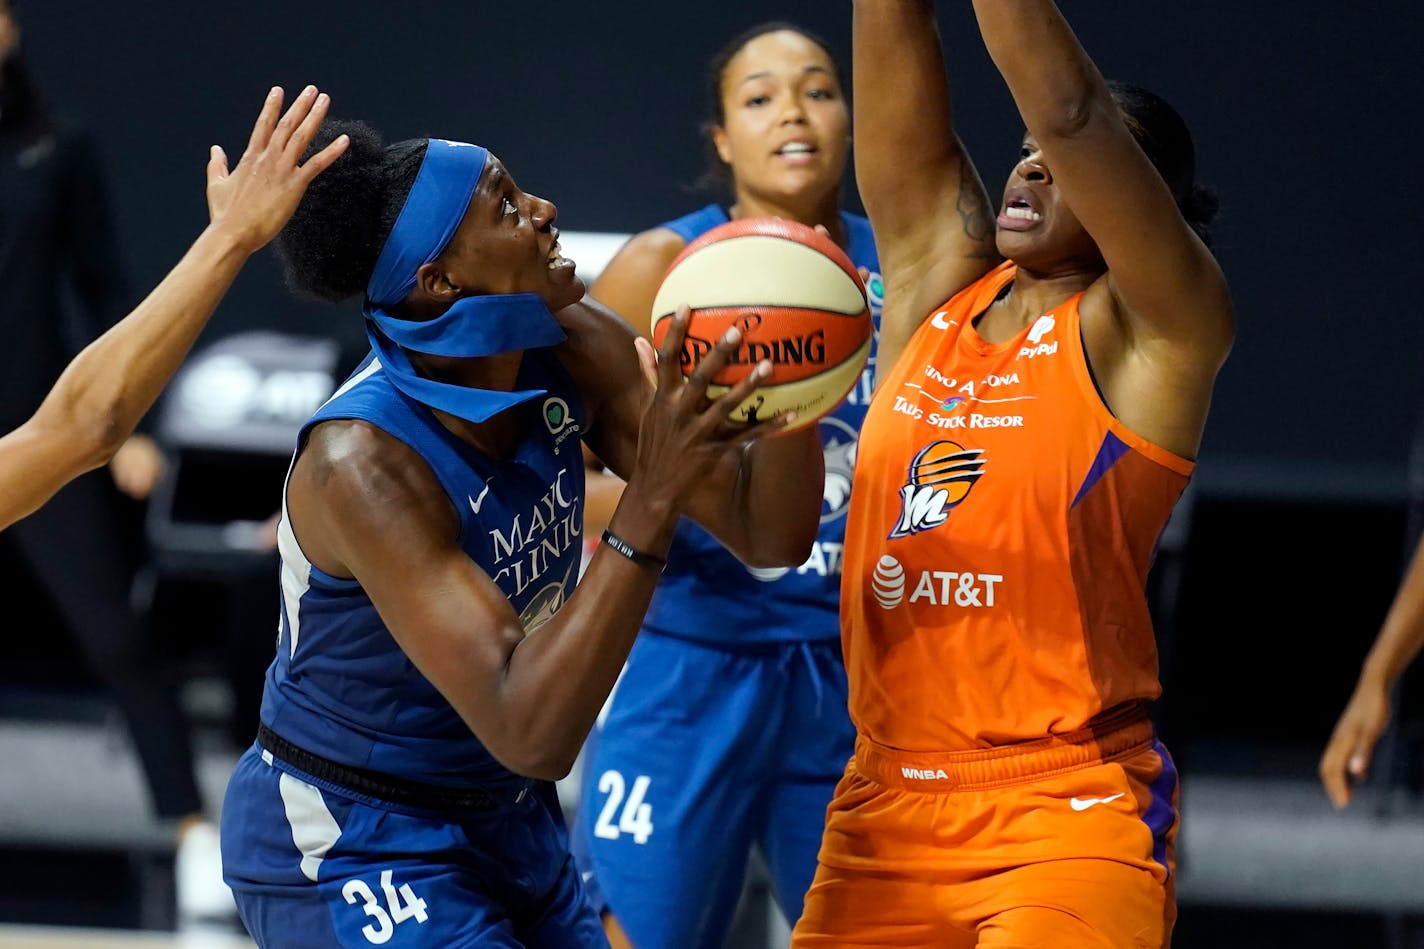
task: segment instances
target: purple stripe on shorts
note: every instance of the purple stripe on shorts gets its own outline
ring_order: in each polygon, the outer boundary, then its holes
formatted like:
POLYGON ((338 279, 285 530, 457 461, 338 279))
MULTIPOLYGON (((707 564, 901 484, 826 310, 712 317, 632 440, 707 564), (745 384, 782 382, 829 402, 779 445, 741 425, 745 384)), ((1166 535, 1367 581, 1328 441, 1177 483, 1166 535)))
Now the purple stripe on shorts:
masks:
POLYGON ((1103 442, 1087 476, 1076 495, 1072 506, 1076 506, 1083 498, 1101 479, 1121 457, 1129 451, 1128 446, 1109 431, 1105 436, 1103 442))
POLYGON ((1167 851, 1168 835, 1177 816, 1173 801, 1178 783, 1178 775, 1167 749, 1155 738, 1152 743, 1152 748, 1162 762, 1162 770, 1150 787, 1151 802, 1141 818, 1151 831, 1154 843, 1153 857, 1167 872, 1170 877, 1172 871, 1167 861, 1167 851))

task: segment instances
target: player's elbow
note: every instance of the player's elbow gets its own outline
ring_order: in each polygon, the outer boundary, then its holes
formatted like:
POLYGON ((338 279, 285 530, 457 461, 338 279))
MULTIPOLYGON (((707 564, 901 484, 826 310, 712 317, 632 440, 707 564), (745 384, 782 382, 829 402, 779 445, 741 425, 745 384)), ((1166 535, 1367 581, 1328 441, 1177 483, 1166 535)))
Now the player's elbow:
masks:
POLYGON ((759 537, 752 548, 738 555, 746 566, 759 569, 793 567, 800 566, 810 557, 817 535, 818 519, 812 518, 786 526, 783 530, 771 532, 759 537))
POLYGON ((1085 73, 1079 77, 1079 81, 1064 86, 1048 107, 1044 111, 1042 120, 1035 132, 1041 141, 1077 138, 1095 126, 1098 120, 1116 113, 1116 106, 1107 90, 1085 73))
POLYGON ((108 463, 124 443, 127 431, 120 421, 117 411, 97 412, 81 412, 70 406, 47 403, 39 409, 29 424, 39 437, 63 446, 68 468, 75 474, 94 469, 108 463))
POLYGON ((566 777, 571 773, 579 752, 580 743, 573 743, 571 748, 562 743, 530 741, 523 747, 508 749, 508 753, 496 756, 505 767, 516 774, 536 780, 557 781, 566 777))

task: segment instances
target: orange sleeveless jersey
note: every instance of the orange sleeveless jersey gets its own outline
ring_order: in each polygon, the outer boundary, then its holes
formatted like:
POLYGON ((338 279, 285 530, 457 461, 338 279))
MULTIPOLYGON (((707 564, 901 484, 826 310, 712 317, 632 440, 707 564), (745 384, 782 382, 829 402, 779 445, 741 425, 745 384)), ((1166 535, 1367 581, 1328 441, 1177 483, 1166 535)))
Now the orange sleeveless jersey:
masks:
POLYGON ((1158 696, 1157 656, 1144 590, 1157 539, 1194 465, 1136 436, 1115 420, 1095 391, 1081 344, 1077 295, 1052 310, 1007 343, 987 344, 970 324, 1014 277, 1015 267, 1007 262, 961 292, 925 321, 878 389, 863 427, 847 529, 841 611, 852 716, 862 735, 885 746, 916 751, 975 749, 1037 739, 1082 729, 1107 710, 1158 696))

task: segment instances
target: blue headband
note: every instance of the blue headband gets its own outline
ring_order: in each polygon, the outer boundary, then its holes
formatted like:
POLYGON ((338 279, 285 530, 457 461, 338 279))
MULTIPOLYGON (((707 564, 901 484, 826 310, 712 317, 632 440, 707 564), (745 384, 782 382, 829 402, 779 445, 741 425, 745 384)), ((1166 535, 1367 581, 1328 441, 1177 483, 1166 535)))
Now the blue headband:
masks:
POLYGON ((547 390, 493 391, 453 385, 419 376, 401 348, 431 355, 469 358, 555 345, 567 338, 540 296, 532 293, 484 295, 461 298, 437 319, 421 322, 397 319, 387 309, 404 300, 415 286, 417 269, 441 255, 461 222, 489 159, 486 148, 431 138, 416 179, 368 281, 365 311, 369 338, 393 384, 412 399, 478 423, 512 406, 544 394, 547 390))
POLYGON ((446 247, 462 219, 488 161, 488 151, 479 146, 431 138, 414 184, 380 254, 368 283, 366 295, 368 303, 385 308, 401 303, 414 287, 417 268, 436 259, 446 247))

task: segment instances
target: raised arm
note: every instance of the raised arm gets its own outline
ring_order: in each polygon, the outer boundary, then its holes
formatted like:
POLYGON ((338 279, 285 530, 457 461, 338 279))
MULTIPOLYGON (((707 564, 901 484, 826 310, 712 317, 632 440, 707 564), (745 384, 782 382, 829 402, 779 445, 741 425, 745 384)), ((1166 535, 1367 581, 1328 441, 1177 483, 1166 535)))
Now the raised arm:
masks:
POLYGON ((1038 145, 1065 200, 1101 251, 1109 270, 1108 288, 1128 345, 1152 359, 1163 374, 1214 375, 1229 350, 1233 336, 1233 314, 1226 283, 1215 258, 1187 224, 1170 189, 1134 139, 1105 82, 1052 0, 974 0, 974 7, 987 50, 1006 81, 1029 132, 1038 145))
POLYGON ((857 184, 874 231, 887 291, 881 318, 878 359, 881 367, 892 366, 907 341, 934 308, 989 270, 999 259, 995 246, 995 213, 982 182, 954 130, 950 94, 932 0, 855 0, 853 23, 854 150, 857 184))
POLYGON ((89 345, 70 363, 33 417, 0 440, 0 529, 31 513, 75 476, 106 463, 129 435, 176 370, 248 257, 270 240, 292 213, 310 181, 346 148, 341 139, 300 167, 296 162, 326 114, 329 98, 308 86, 281 119, 282 90, 273 88, 256 122, 245 154, 230 174, 222 148, 213 145, 207 171, 210 223, 177 265, 131 313, 89 345))
POLYGON ((1351 784, 1365 779, 1374 749, 1390 719, 1390 694, 1395 683, 1424 648, 1424 539, 1422 539, 1361 671, 1354 691, 1335 728, 1319 765, 1319 772, 1328 795, 1337 808, 1347 806, 1351 796, 1351 784))

